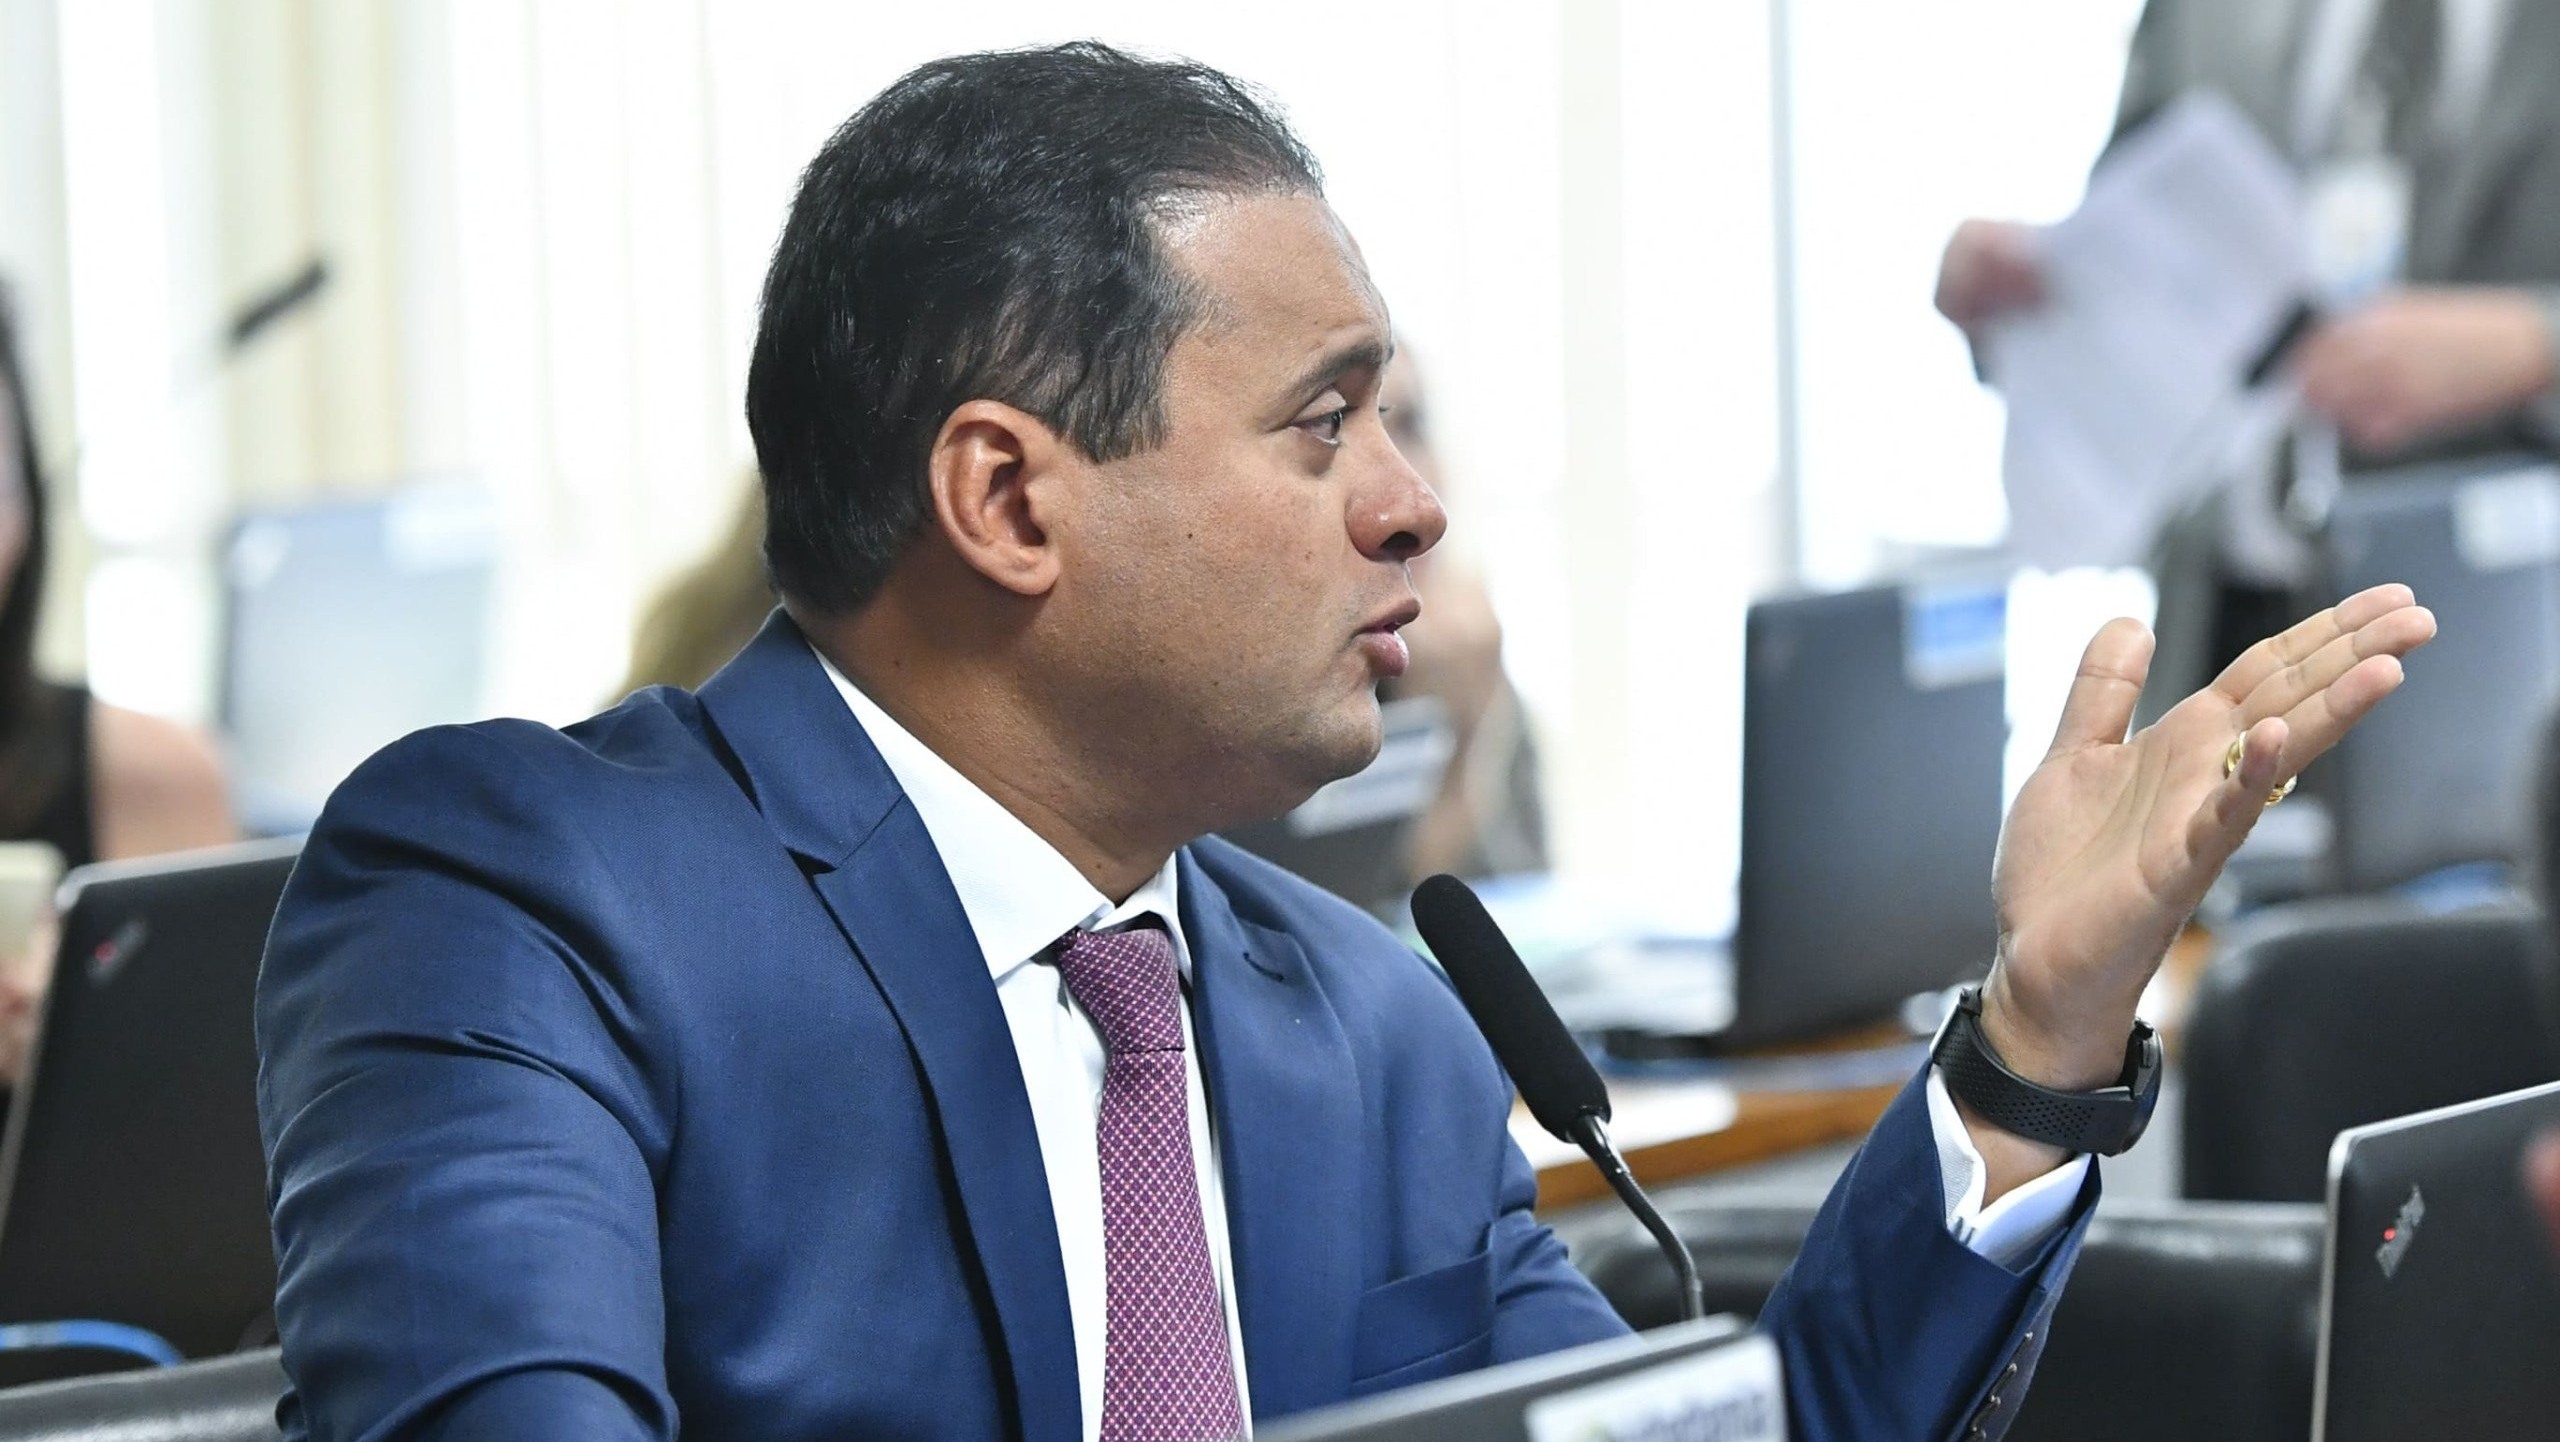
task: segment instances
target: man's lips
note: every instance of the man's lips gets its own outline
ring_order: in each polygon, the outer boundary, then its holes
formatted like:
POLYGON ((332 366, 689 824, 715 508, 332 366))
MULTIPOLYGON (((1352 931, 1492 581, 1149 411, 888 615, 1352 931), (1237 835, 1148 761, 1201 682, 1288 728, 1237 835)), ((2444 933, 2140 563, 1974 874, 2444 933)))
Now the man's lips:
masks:
POLYGON ((1416 620, 1421 613, 1421 604, 1417 598, 1409 597, 1381 614, 1362 628, 1362 634, 1378 633, 1392 634, 1416 620))
POLYGON ((1358 632, 1356 643, 1382 677, 1402 676, 1411 661, 1407 642, 1397 632, 1420 615, 1420 602, 1410 598, 1358 632))

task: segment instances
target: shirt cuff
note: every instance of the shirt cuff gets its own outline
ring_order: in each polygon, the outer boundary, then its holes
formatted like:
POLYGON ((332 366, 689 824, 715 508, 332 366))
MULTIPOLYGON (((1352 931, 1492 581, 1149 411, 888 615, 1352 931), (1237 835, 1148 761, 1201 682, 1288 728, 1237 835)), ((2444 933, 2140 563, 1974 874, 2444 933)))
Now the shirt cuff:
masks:
POLYGON ((2051 1171, 2013 1189, 1987 1208, 1983 1203, 1988 1171, 1938 1069, 1932 1066, 1926 1084, 1930 1120, 1941 1169, 1946 1223, 1951 1234, 1970 1250, 2013 1272, 2024 1266, 2067 1223, 2091 1162, 2087 1154, 2076 1154, 2051 1171))

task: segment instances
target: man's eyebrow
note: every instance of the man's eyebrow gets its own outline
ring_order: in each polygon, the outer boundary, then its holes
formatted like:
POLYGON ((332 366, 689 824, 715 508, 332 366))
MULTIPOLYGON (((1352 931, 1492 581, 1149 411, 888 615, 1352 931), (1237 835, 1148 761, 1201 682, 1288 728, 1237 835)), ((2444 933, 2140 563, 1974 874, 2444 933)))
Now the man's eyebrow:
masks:
POLYGON ((1347 344, 1320 357, 1289 387, 1288 394, 1294 398, 1308 396, 1321 391, 1351 371, 1365 369, 1382 372, 1394 353, 1392 341, 1369 338, 1347 344))

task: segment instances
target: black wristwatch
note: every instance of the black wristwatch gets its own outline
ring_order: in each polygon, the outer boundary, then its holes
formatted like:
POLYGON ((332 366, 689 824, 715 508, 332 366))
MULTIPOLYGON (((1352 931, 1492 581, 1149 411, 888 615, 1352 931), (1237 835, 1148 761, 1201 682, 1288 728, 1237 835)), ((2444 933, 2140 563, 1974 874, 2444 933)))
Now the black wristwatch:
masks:
POLYGON ((1950 1093, 1990 1123, 2017 1136, 2075 1152, 2114 1156, 2130 1148, 2142 1136, 2156 1107, 2162 1076, 2162 1048, 2154 1028, 2137 1020, 2127 1045, 2124 1069, 2116 1085, 2090 1092, 2066 1092, 2047 1088, 2017 1075, 1997 1056, 1980 1032, 1982 1001, 1979 987, 1964 988, 1932 1047, 1932 1056, 1950 1093))

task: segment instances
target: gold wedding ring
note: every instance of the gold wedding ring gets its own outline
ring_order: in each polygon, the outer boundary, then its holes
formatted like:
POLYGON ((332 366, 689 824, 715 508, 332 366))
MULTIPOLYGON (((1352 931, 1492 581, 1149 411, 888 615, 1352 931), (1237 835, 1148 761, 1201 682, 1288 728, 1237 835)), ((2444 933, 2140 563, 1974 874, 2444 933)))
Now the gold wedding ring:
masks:
MULTIPOLYGON (((2245 732, 2234 737, 2226 751, 2223 760, 2223 772, 2227 780, 2236 774, 2244 757, 2246 736, 2245 732)), ((2271 808, 2292 794, 2299 776, 2287 778, 2265 798, 2262 806, 2271 808)))

